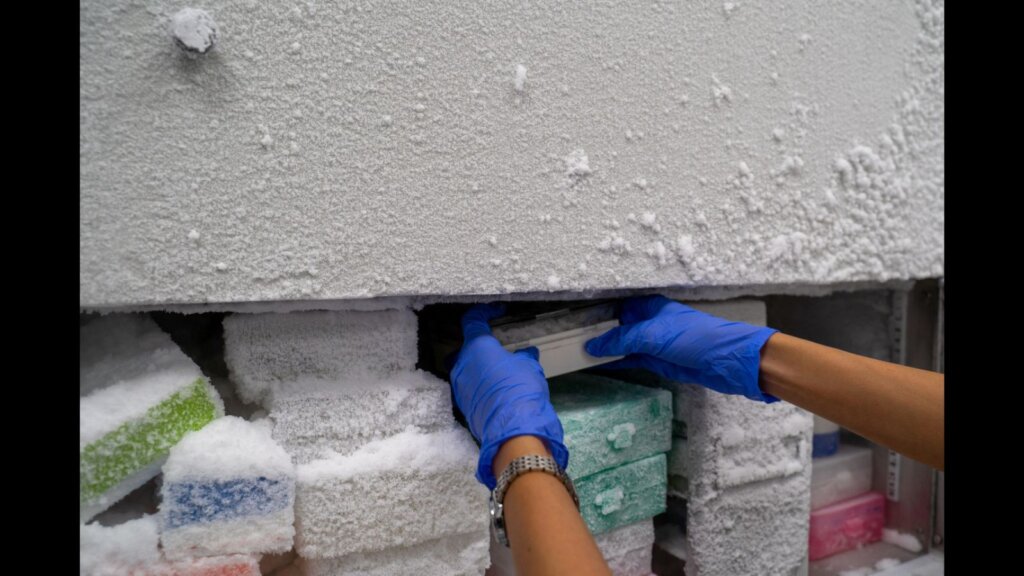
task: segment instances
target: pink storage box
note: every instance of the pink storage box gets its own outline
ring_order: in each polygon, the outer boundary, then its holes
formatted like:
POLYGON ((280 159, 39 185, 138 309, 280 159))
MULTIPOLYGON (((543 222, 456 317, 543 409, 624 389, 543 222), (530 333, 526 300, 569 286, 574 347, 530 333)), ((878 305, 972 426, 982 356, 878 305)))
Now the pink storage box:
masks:
POLYGON ((810 520, 809 541, 809 560, 816 560, 869 543, 881 540, 885 517, 885 498, 881 493, 869 492, 868 493, 812 511, 810 520))

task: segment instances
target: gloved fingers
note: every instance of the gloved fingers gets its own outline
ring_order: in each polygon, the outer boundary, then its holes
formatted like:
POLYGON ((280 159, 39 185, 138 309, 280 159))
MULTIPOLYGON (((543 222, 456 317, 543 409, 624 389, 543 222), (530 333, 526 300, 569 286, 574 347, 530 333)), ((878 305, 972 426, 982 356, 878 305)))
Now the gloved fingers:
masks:
POLYGON ((511 356, 492 335, 480 334, 474 338, 465 341, 460 349, 450 372, 450 378, 454 384, 456 380, 464 380, 477 381, 483 378, 484 374, 497 363, 511 356))
POLYGON ((585 347, 586 351, 593 356, 599 357, 603 356, 626 355, 638 353, 656 353, 663 345, 662 340, 670 338, 671 334, 663 334, 650 330, 653 326, 650 320, 636 323, 625 324, 612 329, 586 342, 585 347))
POLYGON ((539 361, 539 349, 534 346, 518 350, 513 354, 516 356, 524 356, 529 358, 532 366, 541 377, 546 379, 543 367, 539 361))
POLYGON ((478 304, 469 309, 463 316, 461 320, 464 342, 467 342, 479 336, 491 334, 490 320, 504 314, 506 308, 504 304, 495 304, 478 304))
POLYGON ((656 316, 666 305, 679 304, 661 295, 649 295, 645 296, 628 298, 623 302, 620 317, 621 324, 631 324, 647 320, 656 316))
POLYGON ((532 359, 532 360, 539 361, 539 349, 535 346, 531 346, 526 348, 520 349, 515 351, 514 354, 526 356, 532 359))
POLYGON ((660 370, 654 370, 660 375, 667 379, 677 383, 698 384, 704 386, 700 370, 663 362, 659 366, 660 370))

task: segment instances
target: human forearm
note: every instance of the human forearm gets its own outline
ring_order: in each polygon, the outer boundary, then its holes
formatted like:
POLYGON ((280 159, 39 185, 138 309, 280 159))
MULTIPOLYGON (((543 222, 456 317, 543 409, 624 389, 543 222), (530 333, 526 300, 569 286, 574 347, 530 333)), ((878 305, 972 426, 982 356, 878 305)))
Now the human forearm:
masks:
MULTIPOLYGON (((558 478, 543 472, 528 472, 517 478, 510 486, 504 498, 504 512, 509 542, 518 573, 524 575, 611 574, 566 488, 558 478)), ((515 458, 529 454, 551 455, 540 439, 530 436, 518 436, 505 442, 494 459, 493 469, 499 474, 515 458)))
MULTIPOLYGON (((481 445, 477 468, 477 479, 493 491, 497 486, 496 474, 500 475, 516 457, 531 455, 549 456, 562 471, 568 466, 569 455, 563 441, 564 432, 550 399, 548 384, 538 360, 539 350, 532 347, 510 353, 492 336, 489 320, 501 313, 501 307, 477 305, 466 312, 462 320, 464 342, 451 373, 453 399, 466 418, 467 426, 481 445)), ((513 479, 500 499, 506 532, 518 573, 527 576, 553 574, 610 574, 562 478, 540 471, 525 471, 513 479)))
POLYGON ((763 347, 760 368, 761 387, 767 393, 802 407, 892 449, 940 469, 944 469, 944 375, 860 356, 779 333, 772 336, 763 347))
POLYGON ((781 398, 818 414, 899 452, 942 469, 944 464, 944 377, 939 374, 866 358, 782 334, 773 329, 724 320, 658 295, 627 299, 622 305, 621 325, 587 342, 586 349, 592 356, 627 356, 609 365, 620 368, 644 368, 673 381, 698 383, 717 392, 741 395, 752 400, 771 403, 781 398))

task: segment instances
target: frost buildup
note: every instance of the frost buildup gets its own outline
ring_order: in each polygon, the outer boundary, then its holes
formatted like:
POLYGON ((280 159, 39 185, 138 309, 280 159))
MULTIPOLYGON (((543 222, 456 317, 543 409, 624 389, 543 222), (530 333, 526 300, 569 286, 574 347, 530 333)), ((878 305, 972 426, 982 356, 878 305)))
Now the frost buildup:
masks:
POLYGON ((217 26, 211 15, 204 10, 186 7, 175 14, 172 18, 172 33, 177 45, 187 52, 197 54, 205 54, 214 47, 217 39, 217 26))

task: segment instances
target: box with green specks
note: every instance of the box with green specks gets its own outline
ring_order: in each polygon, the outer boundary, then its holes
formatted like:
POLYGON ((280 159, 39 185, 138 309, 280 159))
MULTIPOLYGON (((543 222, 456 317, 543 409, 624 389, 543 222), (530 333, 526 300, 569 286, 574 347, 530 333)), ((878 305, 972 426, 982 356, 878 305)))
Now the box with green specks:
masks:
POLYGON ((669 451, 672 441, 672 397, 669 391, 632 384, 605 377, 581 373, 574 373, 554 378, 550 382, 551 399, 565 432, 564 440, 570 454, 567 471, 573 479, 586 477, 601 471, 669 451))
POLYGON ((88 322, 80 331, 80 521, 86 522, 159 473, 170 449, 187 433, 201 428, 224 413, 222 400, 201 371, 148 316, 137 314, 113 314, 88 322))
POLYGON ((600 534, 616 528, 658 515, 666 510, 667 484, 667 462, 664 453, 653 456, 579 479, 575 484, 580 503, 581 514, 592 534, 600 534))

